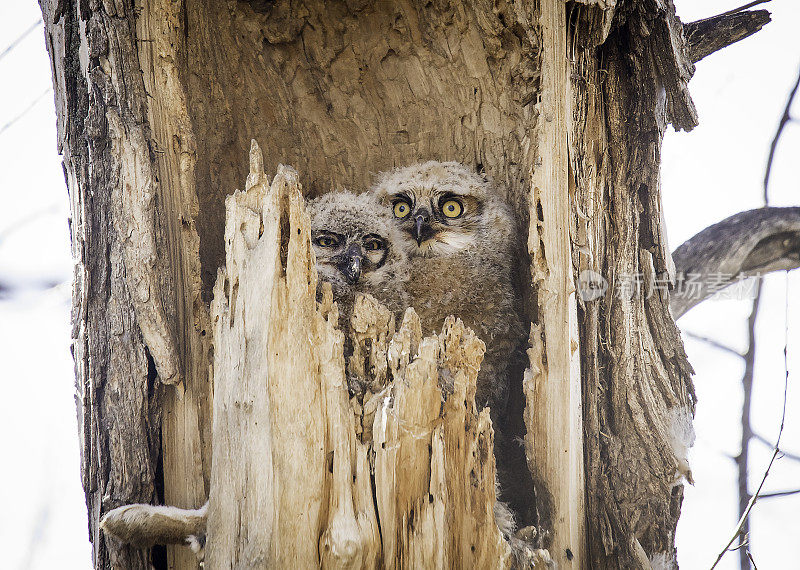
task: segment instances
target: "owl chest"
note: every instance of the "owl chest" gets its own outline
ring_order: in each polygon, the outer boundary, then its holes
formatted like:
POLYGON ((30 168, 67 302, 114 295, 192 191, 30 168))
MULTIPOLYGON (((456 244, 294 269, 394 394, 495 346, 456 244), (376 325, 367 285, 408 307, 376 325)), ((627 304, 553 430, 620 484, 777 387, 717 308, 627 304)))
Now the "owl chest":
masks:
POLYGON ((500 317, 501 300, 507 295, 504 286, 489 267, 465 263, 458 260, 436 261, 432 260, 412 270, 407 287, 411 304, 419 315, 425 332, 433 332, 440 328, 445 318, 451 314, 463 320, 465 324, 481 335, 500 317))

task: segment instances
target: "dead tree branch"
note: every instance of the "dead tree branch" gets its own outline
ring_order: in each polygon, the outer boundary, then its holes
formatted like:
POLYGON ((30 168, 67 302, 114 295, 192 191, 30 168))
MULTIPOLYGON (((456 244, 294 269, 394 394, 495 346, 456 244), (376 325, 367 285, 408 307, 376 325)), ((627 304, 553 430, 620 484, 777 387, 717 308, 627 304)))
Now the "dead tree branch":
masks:
POLYGON ((35 22, 7 46, 0 54, 0 60, 1 60, 17 47, 23 40, 40 26, 44 21, 40 18, 35 22))
POLYGON ((770 13, 766 10, 745 11, 737 10, 686 24, 684 28, 687 45, 688 57, 694 63, 715 52, 754 34, 771 21, 770 13))
MULTIPOLYGON (((777 439, 774 448, 773 454, 762 478, 756 493, 752 495, 729 541, 719 554, 711 568, 713 570, 718 564, 730 547, 736 538, 742 531, 745 527, 749 515, 758 499, 760 498, 763 487, 773 465, 775 460, 781 455, 780 446, 781 438, 783 434, 785 423, 789 373, 788 370, 788 319, 785 330, 784 361, 784 371, 785 377, 783 403, 781 421, 777 439)), ((787 294, 787 306, 788 304, 788 292, 787 294)))
POLYGON ((677 248, 673 254, 679 285, 671 296, 670 305, 673 316, 677 319, 698 304, 727 286, 747 278, 779 270, 790 270, 800 266, 800 207, 766 207, 739 213, 705 229, 677 248))
MULTIPOLYGON (((758 433, 754 433, 753 438, 767 446, 774 449, 775 445, 771 441, 758 433)), ((788 452, 782 448, 780 451, 783 457, 790 459, 794 461, 800 461, 800 454, 788 452)))
POLYGON ((725 16, 738 13, 744 11, 761 4, 769 3, 772 0, 754 0, 744 5, 739 7, 720 14, 720 16, 725 16))
MULTIPOLYGON (((745 368, 742 377, 743 399, 741 411, 741 423, 740 452, 736 458, 738 487, 739 515, 743 516, 746 511, 751 498, 748 485, 749 465, 749 445, 753 435, 751 420, 752 399, 757 345, 755 330, 762 292, 762 284, 759 278, 756 284, 756 293, 753 299, 751 312, 748 321, 748 349, 744 356, 745 368)), ((748 549, 744 547, 739 549, 740 567, 742 570, 749 568, 748 549)), ((750 531, 748 519, 744 519, 740 530, 741 542, 744 546, 750 531)))
POLYGON ((0 134, 2 134, 27 115, 46 95, 52 91, 52 88, 48 87, 39 95, 33 100, 20 112, 1 127, 0 128, 0 134))
POLYGON ((788 496, 798 494, 800 494, 800 489, 795 489, 791 490, 787 490, 762 494, 760 496, 761 499, 768 498, 774 498, 788 496))

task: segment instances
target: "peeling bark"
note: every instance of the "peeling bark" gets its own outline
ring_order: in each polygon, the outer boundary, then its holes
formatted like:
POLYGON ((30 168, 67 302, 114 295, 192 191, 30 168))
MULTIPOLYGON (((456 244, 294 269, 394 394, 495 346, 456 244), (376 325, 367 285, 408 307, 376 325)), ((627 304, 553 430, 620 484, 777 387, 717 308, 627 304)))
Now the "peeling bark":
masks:
MULTIPOLYGON (((216 286, 215 307, 228 321, 228 338, 208 316, 212 290, 229 238, 247 249, 263 242, 254 221, 269 215, 274 233, 285 206, 260 211, 247 196, 267 191, 263 172, 292 163, 300 175, 282 169, 278 184, 315 195, 336 187, 367 188, 374 172, 424 159, 455 160, 490 174, 528 232, 528 252, 516 268, 531 326, 530 368, 511 390, 518 395, 507 420, 524 440, 550 547, 561 567, 646 568, 650 556, 672 557, 682 491, 680 476, 691 476, 676 430, 689 424, 694 402, 690 373, 663 284, 675 277, 662 217, 658 170, 661 140, 667 123, 688 131, 698 120, 687 86, 698 58, 762 25, 763 15, 727 17, 683 27, 670 0, 490 2, 289 2, 186 0, 107 1, 41 0, 53 70, 61 151, 71 198, 73 247, 76 262, 73 331, 82 439, 82 467, 96 567, 147 568, 151 555, 106 541, 97 533, 101 514, 120 504, 165 501, 178 507, 200 507, 211 488, 212 554, 219 560, 314 560, 321 551, 323 565, 401 565, 411 560, 477 564, 506 557, 487 518, 492 495, 491 429, 483 415, 454 399, 436 414, 414 398, 435 394, 432 368, 453 349, 456 369, 476 358, 472 338, 454 324, 437 338, 419 339, 412 318, 396 331, 380 310, 365 302, 352 346, 378 368, 366 370, 371 397, 345 404, 335 310, 315 305, 307 247, 292 234, 292 270, 271 240, 268 273, 275 281, 269 296, 245 304, 255 317, 241 320, 242 296, 257 295, 246 269, 228 262, 229 283, 216 286), (280 355, 301 347, 317 359, 295 370, 306 384, 269 386, 244 398, 220 362, 234 357, 268 378, 273 354, 239 342, 258 337, 280 355), (655 294, 575 299, 574 285, 589 270, 610 280, 635 273, 655 294), (380 454, 382 481, 375 513, 370 514, 365 442, 381 439, 407 455, 380 454), (255 167, 245 193, 228 196, 249 171, 245 157, 253 137, 264 142, 264 165, 255 167), (223 445, 212 448, 212 402, 224 419, 213 438, 242 438, 253 451, 223 445), (391 423, 404 413, 421 425, 430 451, 391 423), (454 500, 474 506, 457 525, 441 523, 454 500), (408 482, 390 481, 391 465, 413 466, 419 476, 408 482), (245 218, 245 228, 225 230, 226 204, 245 218), (254 461, 270 456, 275 474, 271 480, 254 461), (238 493, 258 480, 261 490, 240 502, 238 493), (305 506, 302 524, 288 515, 292 503, 305 506), (290 308, 288 291, 304 291, 303 304, 290 308), (418 386, 407 394, 396 381, 398 374, 418 386), (374 518, 381 520, 382 553, 376 546, 374 518), (296 438, 283 440, 277 432, 290 424, 296 438), (216 393, 209 380, 212 360, 218 370, 216 393), (258 415, 262 430, 243 430, 258 415), (226 475, 216 467, 226 462, 237 467, 226 475), (257 331, 261 317, 277 328, 257 331)), ((195 568, 192 554, 172 548, 156 567, 195 568)), ((769 257, 776 245, 770 241, 757 256, 769 257)), ((469 374, 460 389, 469 400, 469 374)), ((295 228, 305 228, 295 206, 295 228)))
MULTIPOLYGON (((573 199, 573 260, 579 280, 596 275, 607 280, 610 289, 580 299, 578 318, 580 338, 590 568, 648 568, 654 556, 672 563, 675 558, 674 539, 682 495, 681 477, 690 477, 686 455, 694 403, 691 373, 677 329, 669 314, 667 287, 674 268, 667 243, 660 200, 659 160, 662 137, 669 120, 678 129, 691 129, 697 119, 685 85, 694 69, 686 53, 681 25, 671 4, 642 2, 617 7, 615 24, 605 42, 598 47, 590 27, 575 25, 569 42, 576 47, 571 61, 572 123, 568 128, 573 199), (617 286, 631 276, 641 285, 626 292, 617 286)), ((579 24, 594 18, 581 12, 600 8, 575 6, 568 19, 579 24)))
POLYGON ((409 308, 400 329, 391 336, 384 309, 370 300, 357 302, 353 321, 370 322, 371 342, 387 348, 369 355, 365 384, 380 389, 351 405, 348 395, 343 354, 344 335, 337 329, 338 314, 329 287, 319 305, 316 299, 317 276, 310 244, 310 229, 295 171, 282 166, 269 185, 258 146, 253 145, 247 190, 227 199, 226 266, 218 274, 212 310, 215 334, 214 452, 208 524, 207 565, 214 568, 239 567, 408 568, 511 567, 511 552, 494 523, 495 480, 492 427, 488 409, 478 413, 475 404, 476 378, 485 345, 457 319, 448 319, 441 334, 422 339, 418 316, 409 308), (371 420, 372 440, 358 436, 357 426, 371 420))
MULTIPOLYGON (((187 171, 180 147, 155 148, 151 119, 156 132, 173 132, 176 120, 152 115, 159 107, 149 105, 149 93, 173 114, 181 112, 175 93, 146 82, 153 77, 141 73, 138 35, 135 10, 125 2, 78 7, 77 3, 42 1, 42 7, 53 68, 59 126, 59 139, 72 206, 71 221, 73 253, 79 263, 75 283, 73 332, 82 432, 83 472, 96 567, 149 568, 149 555, 103 541, 97 528, 102 512, 121 504, 162 500, 184 507, 198 507, 206 500, 207 488, 202 471, 210 449, 204 449, 200 430, 210 428, 207 340, 203 341, 207 310, 200 298, 199 240, 193 226, 193 185, 174 182, 187 171)), ((193 556, 174 549, 170 554, 173 564, 178 556, 183 567, 197 567, 193 556)), ((168 32, 169 22, 162 19, 147 31, 155 37, 168 32)), ((161 66, 152 76, 159 77, 166 71, 161 66)))

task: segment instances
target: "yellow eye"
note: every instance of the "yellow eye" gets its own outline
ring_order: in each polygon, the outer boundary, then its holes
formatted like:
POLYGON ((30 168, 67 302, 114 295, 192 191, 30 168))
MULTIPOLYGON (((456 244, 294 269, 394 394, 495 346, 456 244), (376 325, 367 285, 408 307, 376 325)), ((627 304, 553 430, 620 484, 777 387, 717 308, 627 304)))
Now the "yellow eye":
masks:
POLYGON ((407 202, 403 201, 395 202, 393 210, 396 217, 401 219, 406 217, 410 214, 411 210, 410 206, 407 202))
POLYGON ((318 246, 327 248, 329 247, 333 247, 337 244, 337 240, 330 236, 323 235, 323 236, 318 237, 315 241, 318 246))
POLYGON ((455 218, 459 217, 462 213, 463 209, 462 204, 457 200, 453 199, 449 199, 442 204, 442 212, 445 217, 451 218, 455 218))

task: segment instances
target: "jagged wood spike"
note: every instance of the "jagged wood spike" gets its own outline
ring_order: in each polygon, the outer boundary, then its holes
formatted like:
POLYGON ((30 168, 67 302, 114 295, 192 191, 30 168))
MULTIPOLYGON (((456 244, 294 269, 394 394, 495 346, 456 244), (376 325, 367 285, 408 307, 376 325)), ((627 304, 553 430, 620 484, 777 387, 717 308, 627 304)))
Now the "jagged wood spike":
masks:
POLYGON ((354 346, 359 352, 352 364, 369 389, 349 400, 342 331, 337 329, 338 313, 329 288, 324 286, 318 303, 315 262, 297 173, 283 166, 269 185, 253 143, 248 189, 227 199, 226 267, 219 271, 212 308, 215 344, 214 449, 208 524, 207 565, 215 568, 236 565, 258 568, 297 563, 303 567, 346 568, 453 567, 510 567, 512 552, 494 522, 495 478, 491 421, 487 409, 479 414, 474 404, 475 384, 485 345, 459 321, 449 318, 441 334, 422 339, 419 317, 409 308, 396 334, 392 314, 368 295, 357 299, 352 317, 354 346), (369 473, 374 456, 374 483, 369 473), (285 261, 280 257, 283 242, 286 248, 285 261))

